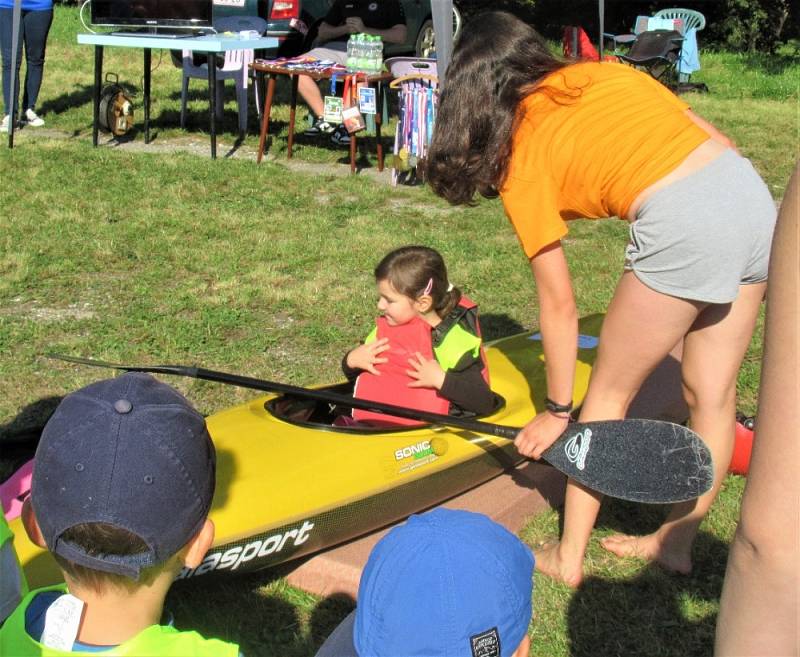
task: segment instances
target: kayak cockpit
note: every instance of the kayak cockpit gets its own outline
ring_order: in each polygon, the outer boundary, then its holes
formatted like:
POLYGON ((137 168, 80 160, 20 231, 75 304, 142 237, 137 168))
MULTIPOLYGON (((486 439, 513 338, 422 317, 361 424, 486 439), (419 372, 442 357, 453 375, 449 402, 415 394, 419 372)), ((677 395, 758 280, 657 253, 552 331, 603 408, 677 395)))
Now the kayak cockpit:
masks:
MULTIPOLYGON (((318 430, 365 434, 384 434, 388 431, 395 432, 414 430, 426 425, 373 425, 352 422, 351 407, 289 394, 284 394, 271 399, 265 403, 265 410, 279 420, 295 425, 312 428, 318 430)), ((354 385, 352 381, 315 389, 322 393, 327 392, 352 398, 354 385)), ((494 407, 489 415, 493 415, 505 406, 505 399, 494 393, 494 407)), ((475 414, 462 413, 458 417, 477 418, 475 414)))

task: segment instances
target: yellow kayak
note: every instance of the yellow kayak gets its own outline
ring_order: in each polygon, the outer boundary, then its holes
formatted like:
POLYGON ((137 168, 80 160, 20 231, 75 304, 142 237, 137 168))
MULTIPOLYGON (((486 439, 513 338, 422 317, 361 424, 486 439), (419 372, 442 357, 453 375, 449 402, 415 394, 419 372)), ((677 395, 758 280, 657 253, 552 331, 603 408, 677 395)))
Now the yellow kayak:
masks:
MULTIPOLYGON (((271 393, 207 417, 207 423, 217 451, 217 487, 210 515, 216 527, 215 543, 200 567, 180 574, 184 579, 214 573, 242 572, 269 567, 339 544, 397 521, 468 490, 502 473, 522 460, 509 439, 480 435, 464 429, 426 425, 396 429, 363 429, 331 426, 333 409, 327 404, 271 393)), ((486 351, 493 391, 504 401, 494 413, 481 420, 509 426, 522 426, 544 407, 545 375, 541 339, 529 332, 489 342, 486 351)), ((15 546, 32 588, 61 580, 53 558, 29 542, 18 518, 9 524, 15 535, 15 546)), ((576 405, 584 399, 603 315, 592 315, 581 320, 574 398, 576 405)), ((324 389, 339 392, 341 385, 324 389)))

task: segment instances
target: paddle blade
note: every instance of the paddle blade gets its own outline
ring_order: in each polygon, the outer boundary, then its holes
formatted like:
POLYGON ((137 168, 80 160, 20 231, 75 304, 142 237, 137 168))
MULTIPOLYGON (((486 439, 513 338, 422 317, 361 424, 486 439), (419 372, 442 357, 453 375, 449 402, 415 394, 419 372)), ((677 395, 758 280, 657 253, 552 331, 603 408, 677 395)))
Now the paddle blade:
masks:
POLYGON ((618 420, 571 424, 562 436, 542 455, 544 459, 575 481, 605 495, 636 502, 649 503, 673 503, 697 498, 711 488, 713 481, 712 457, 708 448, 699 436, 688 428, 667 422, 643 419, 618 420))

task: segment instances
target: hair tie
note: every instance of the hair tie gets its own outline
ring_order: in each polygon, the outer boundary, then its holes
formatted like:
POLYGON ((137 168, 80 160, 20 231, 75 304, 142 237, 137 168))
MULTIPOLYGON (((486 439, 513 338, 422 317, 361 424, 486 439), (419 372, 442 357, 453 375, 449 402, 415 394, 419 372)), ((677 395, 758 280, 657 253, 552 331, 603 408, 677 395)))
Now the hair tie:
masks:
POLYGON ((451 292, 454 288, 454 286, 452 283, 448 282, 448 285, 447 292, 451 292))

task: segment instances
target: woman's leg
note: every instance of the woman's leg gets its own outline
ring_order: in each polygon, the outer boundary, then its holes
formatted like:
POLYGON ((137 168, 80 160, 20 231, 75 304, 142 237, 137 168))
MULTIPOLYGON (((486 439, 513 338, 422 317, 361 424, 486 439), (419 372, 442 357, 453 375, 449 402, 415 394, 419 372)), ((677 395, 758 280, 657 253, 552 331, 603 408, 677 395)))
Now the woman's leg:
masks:
POLYGON ((13 9, 0 8, 0 49, 2 53, 2 78, 4 114, 11 114, 11 100, 18 97, 19 81, 19 72, 21 67, 22 49, 22 43, 24 36, 24 29, 21 24, 18 45, 16 63, 16 95, 10 90, 11 76, 12 42, 13 9))
MULTIPOLYGON (((647 287, 630 272, 626 272, 620 280, 606 315, 600 337, 598 356, 594 366, 586 398, 581 409, 580 420, 585 421, 623 418, 630 403, 645 379, 687 332, 695 321, 704 305, 659 293, 647 287)), ((574 587, 582 581, 584 553, 599 509, 601 495, 569 480, 565 499, 564 530, 560 543, 549 544, 537 551, 537 570, 574 587)))
POLYGON ((602 541, 603 547, 620 556, 636 556, 656 561, 670 570, 687 573, 691 570, 691 548, 700 524, 715 498, 728 468, 732 453, 735 425, 736 381, 741 362, 751 339, 757 315, 766 287, 766 283, 740 286, 739 297, 731 304, 712 305, 702 312, 685 338, 682 368, 684 392, 690 411, 690 425, 708 444, 714 460, 715 475, 713 488, 697 500, 675 505, 662 526, 654 533, 643 537, 613 536, 602 541))
POLYGON ((27 12, 24 19, 25 26, 24 30, 25 36, 26 68, 25 88, 22 108, 23 112, 28 109, 34 109, 37 101, 43 77, 46 44, 53 17, 53 9, 48 10, 27 12))

